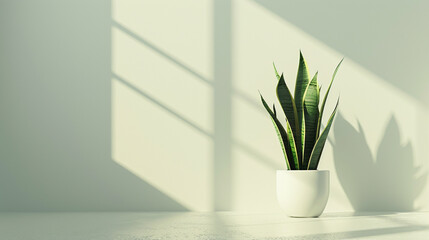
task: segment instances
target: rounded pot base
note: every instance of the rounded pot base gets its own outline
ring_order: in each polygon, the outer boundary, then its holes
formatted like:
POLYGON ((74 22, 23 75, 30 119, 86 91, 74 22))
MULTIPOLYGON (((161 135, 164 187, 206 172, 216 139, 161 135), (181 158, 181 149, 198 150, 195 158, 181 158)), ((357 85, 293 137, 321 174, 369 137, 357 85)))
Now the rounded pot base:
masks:
POLYGON ((277 199, 281 208, 288 216, 298 218, 314 218, 320 216, 325 208, 329 197, 329 170, 277 170, 277 199))

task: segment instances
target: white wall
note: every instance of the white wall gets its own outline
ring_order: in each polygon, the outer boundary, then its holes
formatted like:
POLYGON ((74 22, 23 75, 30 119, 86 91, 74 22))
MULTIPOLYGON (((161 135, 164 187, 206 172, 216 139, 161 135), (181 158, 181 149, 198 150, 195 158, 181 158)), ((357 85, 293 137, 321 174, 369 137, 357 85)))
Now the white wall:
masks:
POLYGON ((429 29, 425 28, 427 3, 417 1, 402 3, 361 1, 354 4, 336 0, 328 1, 295 2, 247 0, 187 1, 115 1, 75 1, 1 2, 0 83, 2 120, 0 124, 0 211, 101 210, 198 210, 278 211, 275 195, 275 169, 286 169, 273 127, 258 98, 258 89, 270 103, 275 101, 275 79, 271 65, 274 60, 293 88, 300 48, 306 57, 311 74, 318 70, 323 92, 338 61, 344 56, 345 60, 338 74, 327 107, 329 113, 337 97, 341 95, 339 113, 322 158, 320 169, 331 169, 331 195, 326 211, 385 210, 397 211, 429 209, 428 159, 429 129, 424 125, 429 118, 427 91, 429 87, 423 72, 429 60, 429 29))

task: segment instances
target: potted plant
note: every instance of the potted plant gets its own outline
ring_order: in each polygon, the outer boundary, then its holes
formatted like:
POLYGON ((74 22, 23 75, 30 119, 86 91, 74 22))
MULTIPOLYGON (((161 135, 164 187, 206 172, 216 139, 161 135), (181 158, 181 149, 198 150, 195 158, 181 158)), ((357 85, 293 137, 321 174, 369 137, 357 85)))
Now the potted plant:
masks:
POLYGON ((278 119, 276 109, 274 103, 272 110, 267 104, 260 93, 261 100, 273 123, 286 161, 287 170, 277 170, 277 198, 280 206, 289 216, 296 217, 318 217, 323 211, 326 205, 329 194, 329 171, 325 170, 317 170, 318 164, 327 138, 337 110, 339 99, 330 117, 323 130, 321 130, 322 118, 327 98, 337 71, 343 60, 337 65, 323 100, 320 105, 320 89, 317 78, 318 74, 317 71, 311 80, 302 52, 300 52, 300 57, 297 75, 294 95, 292 95, 284 79, 283 74, 279 75, 274 64, 273 64, 278 83, 276 89, 277 96, 286 118, 285 128, 278 119))

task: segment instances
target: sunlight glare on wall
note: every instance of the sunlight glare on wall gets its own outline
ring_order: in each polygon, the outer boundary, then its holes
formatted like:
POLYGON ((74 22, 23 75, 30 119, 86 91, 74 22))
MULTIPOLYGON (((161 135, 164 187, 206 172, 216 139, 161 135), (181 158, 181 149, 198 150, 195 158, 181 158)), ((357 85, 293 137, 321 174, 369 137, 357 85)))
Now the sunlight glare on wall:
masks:
POLYGON ((121 165, 186 207, 191 210, 211 210, 212 162, 212 104, 213 92, 210 80, 212 67, 211 18, 208 14, 211 6, 210 2, 194 1, 169 2, 155 1, 113 1, 112 46, 112 139, 113 159, 121 165))

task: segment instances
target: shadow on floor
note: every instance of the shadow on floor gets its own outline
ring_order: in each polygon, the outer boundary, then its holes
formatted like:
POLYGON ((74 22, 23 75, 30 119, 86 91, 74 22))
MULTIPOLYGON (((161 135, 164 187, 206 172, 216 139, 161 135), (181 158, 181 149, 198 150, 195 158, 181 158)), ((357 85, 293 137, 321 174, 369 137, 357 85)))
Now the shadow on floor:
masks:
POLYGON ((425 225, 414 225, 410 226, 392 227, 387 228, 383 228, 363 230, 348 231, 318 234, 313 234, 301 236, 289 237, 283 239, 296 240, 319 239, 353 239, 358 238, 371 237, 394 234, 426 230, 429 229, 429 226, 425 225))

